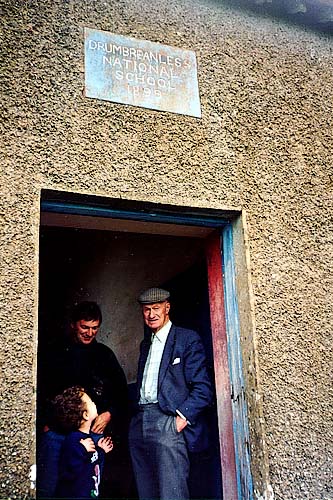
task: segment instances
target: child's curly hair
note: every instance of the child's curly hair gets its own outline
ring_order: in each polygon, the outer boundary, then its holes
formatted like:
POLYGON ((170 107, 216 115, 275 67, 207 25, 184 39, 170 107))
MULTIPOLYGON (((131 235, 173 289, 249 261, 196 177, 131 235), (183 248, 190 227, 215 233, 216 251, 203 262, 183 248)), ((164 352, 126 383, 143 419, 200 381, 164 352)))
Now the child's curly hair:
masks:
POLYGON ((79 386, 73 386, 63 391, 63 393, 55 397, 53 401, 54 417, 59 426, 63 429, 64 432, 69 432, 78 430, 82 422, 83 416, 86 406, 82 400, 82 396, 86 390, 79 386))

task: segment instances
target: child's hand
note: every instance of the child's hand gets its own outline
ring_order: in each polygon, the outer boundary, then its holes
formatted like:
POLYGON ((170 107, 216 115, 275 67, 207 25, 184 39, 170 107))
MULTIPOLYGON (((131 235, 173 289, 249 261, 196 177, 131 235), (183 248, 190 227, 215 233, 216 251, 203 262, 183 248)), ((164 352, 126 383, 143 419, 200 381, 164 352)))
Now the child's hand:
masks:
POLYGON ((82 439, 81 438, 80 442, 85 448, 88 452, 93 452, 96 450, 94 441, 89 437, 88 438, 82 439))
POLYGON ((98 446, 104 450, 106 454, 107 453, 110 452, 113 448, 113 444, 112 439, 111 437, 101 437, 98 442, 98 446))

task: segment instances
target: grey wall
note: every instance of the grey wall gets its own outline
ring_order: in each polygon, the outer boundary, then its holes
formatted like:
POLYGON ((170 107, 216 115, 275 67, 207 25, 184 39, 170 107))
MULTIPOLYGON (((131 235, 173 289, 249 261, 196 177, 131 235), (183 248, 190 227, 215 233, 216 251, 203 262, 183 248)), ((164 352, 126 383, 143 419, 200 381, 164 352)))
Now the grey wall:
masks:
POLYGON ((33 463, 35 358, 37 345, 39 196, 42 188, 89 193, 113 197, 213 208, 242 208, 247 214, 257 351, 263 396, 263 418, 267 431, 267 445, 272 487, 278 500, 332 499, 331 468, 331 378, 332 282, 331 278, 332 154, 332 40, 324 35, 225 6, 224 1, 178 0, 149 2, 144 0, 82 1, 41 0, 37 2, 3 2, 4 14, 2 24, 5 100, 1 110, 3 153, 1 168, 2 289, 1 298, 2 349, 1 416, 2 496, 21 499, 29 490, 29 467, 33 463), (83 98, 83 26, 195 50, 198 59, 202 120, 83 98))
POLYGON ((122 233, 103 231, 64 229, 57 227, 43 227, 41 231, 40 247, 39 304, 40 317, 39 332, 39 341, 40 345, 62 335, 67 330, 71 307, 76 303, 83 300, 94 300, 100 305, 103 316, 102 326, 98 334, 98 340, 112 348, 125 372, 128 383, 135 382, 140 342, 143 337, 143 324, 141 312, 137 297, 143 290, 152 286, 160 286, 180 273, 187 270, 202 254, 202 240, 158 235, 122 233))

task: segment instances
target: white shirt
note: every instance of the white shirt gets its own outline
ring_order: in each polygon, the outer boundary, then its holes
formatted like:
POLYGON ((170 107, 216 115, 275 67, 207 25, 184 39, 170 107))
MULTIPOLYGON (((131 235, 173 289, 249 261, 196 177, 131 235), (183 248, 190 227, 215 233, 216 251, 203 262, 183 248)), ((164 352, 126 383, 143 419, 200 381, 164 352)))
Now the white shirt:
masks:
POLYGON ((140 390, 140 404, 154 403, 158 403, 158 377, 160 365, 166 341, 172 325, 170 319, 158 332, 152 334, 151 344, 148 356, 146 362, 143 375, 142 384, 140 390))

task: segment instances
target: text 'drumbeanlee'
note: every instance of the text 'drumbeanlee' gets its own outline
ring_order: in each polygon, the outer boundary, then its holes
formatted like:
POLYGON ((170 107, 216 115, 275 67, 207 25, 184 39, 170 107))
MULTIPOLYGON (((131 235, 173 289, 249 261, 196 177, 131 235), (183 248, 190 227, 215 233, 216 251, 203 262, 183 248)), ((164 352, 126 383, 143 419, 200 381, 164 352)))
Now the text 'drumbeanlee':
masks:
POLYGON ((197 68, 196 57, 194 52, 152 42, 122 36, 102 31, 85 28, 85 96, 125 104, 197 117, 201 117, 200 102, 197 75, 197 68))

